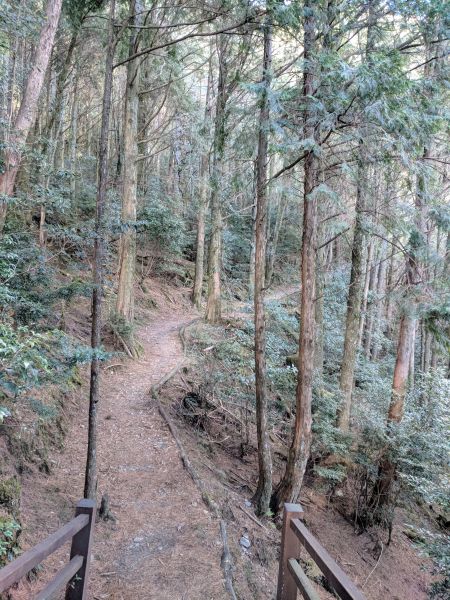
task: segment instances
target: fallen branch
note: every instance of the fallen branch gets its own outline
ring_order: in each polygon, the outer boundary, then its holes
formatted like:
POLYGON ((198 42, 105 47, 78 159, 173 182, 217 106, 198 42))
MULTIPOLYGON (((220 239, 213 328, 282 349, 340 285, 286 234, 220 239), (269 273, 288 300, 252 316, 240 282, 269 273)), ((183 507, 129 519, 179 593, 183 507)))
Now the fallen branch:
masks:
POLYGON ((160 413, 164 419, 177 445, 183 465, 200 492, 202 499, 206 505, 217 519, 220 515, 220 511, 217 505, 210 497, 203 482, 192 465, 186 453, 175 426, 173 422, 160 402, 156 399, 157 406, 160 413))
POLYGON ((379 555, 376 563, 372 570, 370 572, 363 584, 362 583, 361 589, 363 589, 365 587, 369 580, 372 575, 376 569, 381 559, 383 553, 384 547, 382 542, 380 540, 381 546, 381 551, 379 555))
POLYGON ((128 346, 123 338, 119 333, 114 325, 112 323, 110 324, 114 334, 119 342, 120 342, 129 358, 134 359, 136 358, 128 346))
POLYGON ((116 363, 112 364, 103 366, 104 370, 112 368, 120 367, 124 367, 126 366, 122 363, 116 363))
POLYGON ((240 506, 237 507, 243 512, 254 522, 266 531, 268 531, 268 530, 264 525, 263 523, 262 523, 254 516, 242 507, 240 506))

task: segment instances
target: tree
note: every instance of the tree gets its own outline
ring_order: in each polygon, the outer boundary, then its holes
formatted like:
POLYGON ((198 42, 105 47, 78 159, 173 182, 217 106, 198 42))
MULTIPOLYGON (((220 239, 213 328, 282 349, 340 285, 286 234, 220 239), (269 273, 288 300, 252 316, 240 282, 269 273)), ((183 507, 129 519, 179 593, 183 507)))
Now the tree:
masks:
POLYGON ((85 476, 84 497, 95 499, 97 485, 97 410, 100 397, 100 359, 98 355, 101 343, 103 284, 103 264, 105 252, 105 227, 104 218, 107 188, 108 172, 108 137, 111 107, 113 64, 116 40, 114 32, 115 0, 111 0, 110 7, 108 29, 108 42, 105 65, 102 110, 102 117, 99 146, 96 205, 93 274, 92 311, 91 344, 93 354, 90 371, 88 442, 85 476))
POLYGON ((12 131, 5 149, 3 159, 4 167, 0 177, 0 234, 3 230, 7 211, 7 198, 13 195, 15 182, 20 165, 24 146, 30 132, 34 125, 38 108, 38 102, 52 50, 61 11, 62 0, 48 0, 44 25, 41 30, 35 53, 31 70, 28 76, 25 89, 18 113, 12 127, 12 131))
MULTIPOLYGON (((140 79, 140 59, 134 59, 127 62, 127 76, 125 100, 125 109, 123 133, 123 180, 121 226, 119 245, 118 286, 116 306, 116 313, 123 324, 122 339, 131 353, 136 354, 133 331, 134 319, 134 280, 136 256, 136 225, 137 203, 137 172, 138 138, 139 87, 140 79)), ((131 27, 129 46, 129 57, 138 52, 140 35, 139 27, 143 19, 142 3, 138 0, 131 0, 129 4, 129 20, 131 27)))
MULTIPOLYGON (((362 300, 364 247, 364 212, 366 208, 365 196, 368 192, 368 182, 367 173, 368 163, 367 158, 368 128, 362 127, 358 146, 356 184, 355 218, 353 235, 351 261, 351 271, 348 292, 343 356, 341 364, 339 385, 342 395, 342 402, 338 414, 337 424, 340 429, 345 432, 349 429, 355 368, 358 349, 360 316, 362 300)), ((369 67, 371 66, 371 54, 374 50, 375 0, 370 0, 367 6, 368 24, 365 58, 369 67)))
POLYGON ((228 67, 227 53, 229 45, 229 41, 225 35, 220 35, 217 44, 217 48, 219 67, 214 124, 213 157, 211 179, 211 196, 210 200, 211 214, 211 233, 209 245, 208 266, 208 289, 206 313, 206 320, 211 323, 218 323, 221 318, 221 263, 222 227, 221 190, 220 184, 222 177, 223 160, 225 148, 226 126, 226 105, 229 95, 227 89, 228 67))
POLYGON ((219 67, 214 124, 213 155, 211 170, 211 195, 210 199, 211 221, 211 230, 208 259, 208 291, 207 295, 206 320, 211 323, 218 323, 221 319, 221 288, 222 232, 223 227, 222 216, 222 199, 223 165, 227 132, 227 103, 238 84, 249 53, 250 43, 248 32, 243 32, 241 40, 234 55, 232 39, 225 34, 218 35, 217 50, 219 67))
POLYGON ((255 276, 254 299, 255 347, 255 380, 256 402, 256 419, 258 443, 258 455, 259 473, 257 490, 254 497, 257 513, 263 515, 268 513, 272 491, 272 466, 270 444, 268 432, 268 409, 266 371, 266 330, 264 300, 267 237, 267 173, 269 121, 270 115, 269 98, 271 75, 272 47, 272 38, 271 25, 269 16, 264 26, 264 47, 261 101, 259 121, 258 151, 256 165, 257 172, 256 183, 256 216, 255 239, 255 276))
MULTIPOLYGON (((199 180, 200 178, 199 201, 197 224, 196 253, 194 283, 192 299, 194 304, 200 311, 203 292, 204 267, 205 249, 205 229, 209 186, 208 182, 209 166, 209 149, 204 148, 200 158, 200 167, 199 180)), ((204 131, 205 145, 209 140, 209 134, 211 114, 212 69, 212 44, 210 50, 208 75, 205 102, 204 131)))
POLYGON ((304 14, 304 58, 303 97, 304 109, 303 116, 304 138, 311 141, 313 147, 309 149, 304 160, 303 211, 303 227, 301 261, 301 295, 298 376, 296 395, 296 412, 291 444, 289 450, 285 472, 272 498, 272 507, 278 512, 284 502, 295 502, 298 498, 310 453, 312 430, 312 419, 311 408, 314 362, 315 322, 314 308, 315 294, 315 278, 317 219, 317 196, 314 192, 317 184, 318 162, 315 145, 318 141, 313 103, 317 78, 316 69, 316 42, 317 30, 315 6, 311 0, 306 0, 304 14))

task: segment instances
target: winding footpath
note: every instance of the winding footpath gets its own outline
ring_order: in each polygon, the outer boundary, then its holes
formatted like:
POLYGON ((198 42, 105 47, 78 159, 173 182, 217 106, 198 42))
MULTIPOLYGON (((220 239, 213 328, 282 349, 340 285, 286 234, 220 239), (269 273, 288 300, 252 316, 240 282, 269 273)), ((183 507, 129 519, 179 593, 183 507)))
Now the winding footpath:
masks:
MULTIPOLYGON (((104 369, 99 412, 99 497, 105 493, 109 496, 111 510, 116 520, 97 523, 91 568, 90 599, 139 600, 151 599, 166 600, 217 600, 227 598, 220 564, 222 544, 218 527, 203 504, 199 492, 182 466, 174 440, 150 398, 149 388, 184 359, 178 329, 196 316, 192 313, 168 310, 152 314, 151 321, 137 333, 144 350, 138 361, 125 360, 123 366, 104 369)), ((82 494, 86 431, 86 407, 82 407, 79 420, 72 419, 62 453, 57 455, 51 478, 38 478, 23 486, 22 511, 25 523, 32 523, 34 531, 50 532, 71 518, 74 504, 82 494), (46 518, 40 517, 42 506, 47 506, 46 518)), ((39 589, 59 566, 60 560, 54 559, 39 584, 39 589)))

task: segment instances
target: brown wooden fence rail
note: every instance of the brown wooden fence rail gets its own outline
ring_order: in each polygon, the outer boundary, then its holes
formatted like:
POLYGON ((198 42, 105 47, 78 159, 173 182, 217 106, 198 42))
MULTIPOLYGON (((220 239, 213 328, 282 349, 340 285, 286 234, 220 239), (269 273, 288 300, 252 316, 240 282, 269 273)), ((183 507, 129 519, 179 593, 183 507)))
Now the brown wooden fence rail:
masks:
POLYGON ((39 593, 35 596, 35 600, 49 600, 56 593, 66 587, 66 600, 86 600, 89 570, 90 556, 95 518, 95 503, 91 500, 84 499, 79 502, 76 508, 75 516, 72 520, 39 544, 29 550, 0 570, 0 593, 21 579, 30 571, 68 541, 72 540, 70 556, 70 561, 61 569, 50 583, 39 593))
POLYGON ((286 503, 284 510, 277 596, 277 600, 296 600, 298 589, 305 600, 320 600, 317 593, 298 562, 298 558, 300 554, 300 545, 304 547, 324 575, 328 583, 342 600, 366 600, 365 596, 354 584, 306 527, 302 521, 304 515, 302 507, 298 504, 292 504, 286 503))

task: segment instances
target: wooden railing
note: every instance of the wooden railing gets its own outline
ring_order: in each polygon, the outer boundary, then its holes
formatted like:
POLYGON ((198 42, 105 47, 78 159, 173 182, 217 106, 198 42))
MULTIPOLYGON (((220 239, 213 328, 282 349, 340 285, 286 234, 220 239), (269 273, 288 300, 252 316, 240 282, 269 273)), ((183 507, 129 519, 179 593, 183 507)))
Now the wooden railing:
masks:
POLYGON ((300 553, 300 545, 303 546, 322 572, 330 586, 342 600, 366 600, 364 595, 354 584, 306 527, 302 521, 304 515, 302 507, 298 504, 292 504, 286 503, 284 510, 277 596, 277 600, 296 600, 298 589, 305 600, 320 600, 311 582, 303 570, 298 560, 300 553))
POLYGON ((43 590, 35 596, 35 600, 48 600, 56 593, 66 587, 66 600, 86 600, 89 570, 90 557, 95 519, 95 505, 93 501, 84 499, 78 503, 74 519, 62 527, 43 541, 29 550, 0 570, 0 593, 19 581, 30 571, 68 541, 72 540, 70 556, 70 560, 43 590))

